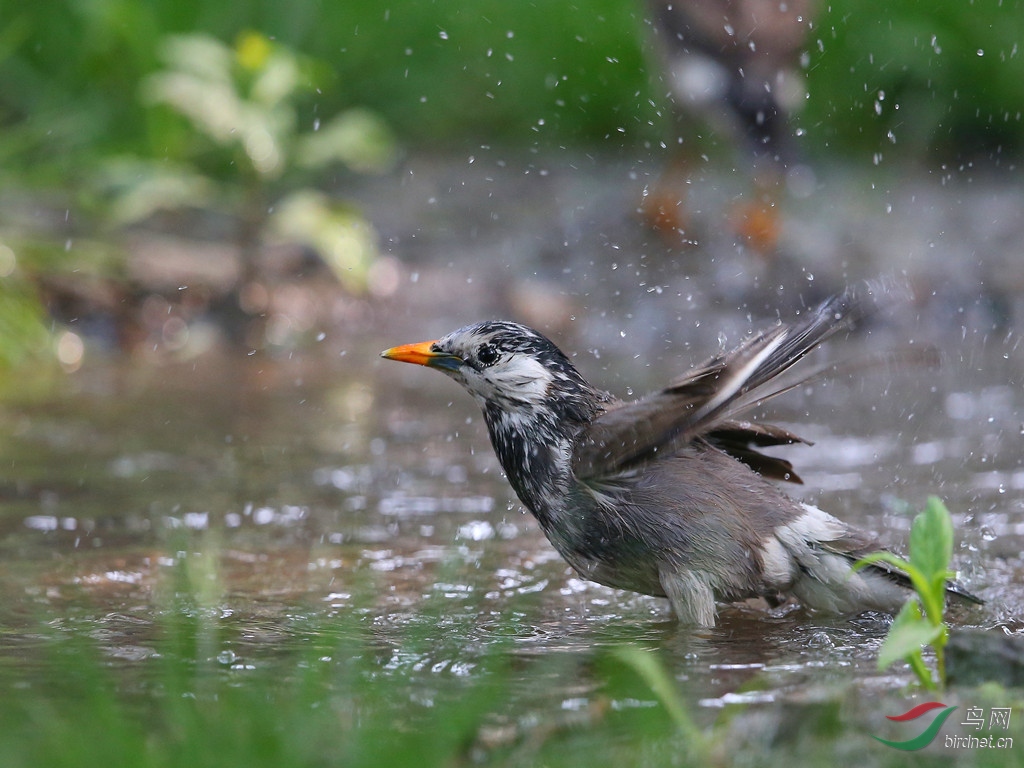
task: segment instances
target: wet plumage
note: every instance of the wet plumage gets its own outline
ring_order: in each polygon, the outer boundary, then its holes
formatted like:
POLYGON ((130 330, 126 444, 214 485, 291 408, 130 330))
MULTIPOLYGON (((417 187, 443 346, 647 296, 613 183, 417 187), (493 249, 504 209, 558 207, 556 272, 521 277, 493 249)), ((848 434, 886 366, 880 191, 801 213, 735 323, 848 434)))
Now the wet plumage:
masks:
POLYGON ((879 566, 852 572, 852 561, 881 547, 873 537, 816 508, 789 498, 772 480, 800 481, 787 461, 764 454, 762 448, 805 441, 782 428, 741 419, 746 410, 807 380, 781 376, 824 340, 857 320, 866 306, 848 293, 821 304, 797 324, 776 326, 719 355, 662 390, 628 403, 590 385, 561 351, 539 332, 509 321, 489 321, 461 328, 435 341, 394 347, 381 354, 387 358, 437 368, 459 382, 481 406, 493 448, 514 490, 559 553, 585 578, 614 587, 668 598, 681 622, 714 625, 716 602, 763 597, 773 602, 794 596, 810 608, 845 614, 869 609, 896 612, 907 596, 904 576, 879 566))

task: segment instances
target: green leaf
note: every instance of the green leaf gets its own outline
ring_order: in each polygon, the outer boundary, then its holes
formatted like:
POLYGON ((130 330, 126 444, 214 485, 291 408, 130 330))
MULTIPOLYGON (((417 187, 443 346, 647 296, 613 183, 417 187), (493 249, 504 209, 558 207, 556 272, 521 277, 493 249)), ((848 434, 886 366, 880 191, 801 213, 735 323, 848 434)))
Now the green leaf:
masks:
POLYGON ((673 678, 654 653, 632 646, 625 646, 614 649, 613 653, 618 659, 634 670, 644 681, 666 709, 671 718, 693 748, 702 749, 704 745, 704 737, 699 727, 689 714, 673 678))
POLYGON ((869 554, 855 561, 851 566, 854 571, 858 570, 878 562, 884 562, 896 568, 909 573, 913 568, 910 563, 890 552, 884 551, 878 551, 869 554))
POLYGON ((943 583, 952 556, 953 546, 953 527, 950 515, 942 501, 933 495, 927 502, 926 509, 913 520, 909 543, 911 564, 921 571, 928 582, 935 582, 940 576, 943 583))
POLYGON ((879 651, 878 665, 879 669, 885 669, 896 661, 920 652, 922 647, 934 641, 943 631, 942 625, 936 626, 923 619, 917 600, 909 600, 895 619, 879 651))

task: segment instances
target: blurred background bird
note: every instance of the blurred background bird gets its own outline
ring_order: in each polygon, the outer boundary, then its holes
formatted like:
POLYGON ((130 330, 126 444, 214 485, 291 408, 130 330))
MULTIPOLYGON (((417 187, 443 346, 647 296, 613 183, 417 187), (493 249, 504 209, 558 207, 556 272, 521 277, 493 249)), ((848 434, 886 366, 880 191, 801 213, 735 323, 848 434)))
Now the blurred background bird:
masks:
POLYGON ((704 157, 699 139, 722 140, 736 150, 738 169, 748 177, 749 190, 726 216, 726 222, 741 241, 766 257, 775 253, 780 233, 778 207, 788 172, 796 164, 790 116, 806 96, 800 62, 815 9, 814 0, 648 0, 665 85, 675 113, 677 136, 672 138, 677 150, 660 179, 647 192, 641 209, 645 219, 658 230, 692 242, 694 229, 685 193, 704 157))

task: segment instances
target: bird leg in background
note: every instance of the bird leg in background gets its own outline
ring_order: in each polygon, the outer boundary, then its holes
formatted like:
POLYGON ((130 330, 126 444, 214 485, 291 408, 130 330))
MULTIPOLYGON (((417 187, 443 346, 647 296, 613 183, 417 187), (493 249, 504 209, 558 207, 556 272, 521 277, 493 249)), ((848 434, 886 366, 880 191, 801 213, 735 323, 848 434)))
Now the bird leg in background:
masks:
MULTIPOLYGON (((673 244, 696 245, 689 190, 702 167, 715 171, 717 160, 692 147, 702 142, 732 146, 739 171, 750 179, 752 191, 722 216, 722 221, 742 242, 763 257, 771 258, 777 250, 781 228, 779 210, 788 170, 796 164, 789 116, 800 107, 805 94, 800 60, 815 9, 813 0, 669 0, 648 0, 662 76, 676 117, 677 134, 665 142, 674 148, 666 171, 644 196, 639 212, 647 222, 673 244)), ((725 168, 734 164, 726 159, 725 168)))

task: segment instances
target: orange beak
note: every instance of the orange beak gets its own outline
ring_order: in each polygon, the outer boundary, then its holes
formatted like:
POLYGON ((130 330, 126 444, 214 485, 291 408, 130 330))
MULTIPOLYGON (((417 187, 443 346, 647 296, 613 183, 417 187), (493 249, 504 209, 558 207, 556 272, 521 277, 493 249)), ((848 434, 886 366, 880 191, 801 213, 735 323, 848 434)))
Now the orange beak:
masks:
POLYGON ((432 348, 436 341, 421 342, 397 346, 386 350, 381 353, 381 357, 392 360, 445 369, 455 370, 464 362, 457 356, 436 351, 432 348))

